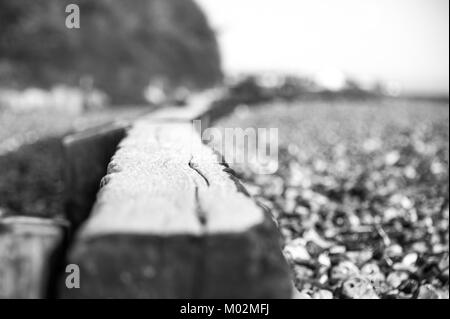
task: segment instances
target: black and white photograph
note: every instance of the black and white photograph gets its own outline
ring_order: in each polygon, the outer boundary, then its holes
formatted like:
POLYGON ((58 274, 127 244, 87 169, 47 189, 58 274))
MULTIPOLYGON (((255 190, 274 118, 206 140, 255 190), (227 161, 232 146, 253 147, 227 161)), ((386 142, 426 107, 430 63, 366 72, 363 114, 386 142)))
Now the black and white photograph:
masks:
POLYGON ((165 306, 167 318, 178 318, 279 317, 277 299, 296 309, 316 299, 449 299, 449 0, 0 0, 0 299, 113 299, 176 300, 165 306))

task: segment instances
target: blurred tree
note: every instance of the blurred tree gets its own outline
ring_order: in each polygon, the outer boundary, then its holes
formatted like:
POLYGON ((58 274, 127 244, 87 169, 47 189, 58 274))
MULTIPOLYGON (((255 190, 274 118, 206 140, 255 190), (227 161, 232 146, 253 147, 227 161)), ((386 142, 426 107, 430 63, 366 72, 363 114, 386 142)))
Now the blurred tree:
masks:
POLYGON ((46 0, 0 0, 0 86, 19 87, 31 86, 46 87, 61 83, 77 86, 81 78, 92 77, 95 86, 109 94, 115 103, 130 103, 141 102, 143 89, 153 80, 163 79, 171 87, 185 86, 194 89, 206 88, 219 82, 222 78, 217 42, 205 16, 199 7, 191 0, 46 0), (65 25, 65 7, 70 3, 79 4, 81 13, 81 29, 67 29, 65 25))

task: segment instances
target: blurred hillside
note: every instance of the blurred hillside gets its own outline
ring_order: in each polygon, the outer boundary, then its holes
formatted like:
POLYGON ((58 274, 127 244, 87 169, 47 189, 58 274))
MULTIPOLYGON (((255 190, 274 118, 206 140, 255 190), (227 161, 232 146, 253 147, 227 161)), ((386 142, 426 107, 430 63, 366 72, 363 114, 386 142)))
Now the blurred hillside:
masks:
POLYGON ((215 36, 200 8, 191 0, 78 0, 74 1, 62 0, 0 0, 0 87, 22 89, 30 86, 48 88, 58 84, 78 86, 81 79, 92 79, 95 87, 107 93, 111 98, 113 103, 140 103, 143 98, 142 92, 149 84, 156 83, 172 89, 183 87, 191 89, 200 89, 216 84, 222 77, 219 52, 215 36), (75 3, 80 6, 81 16, 81 29, 67 29, 65 25, 66 16, 65 8, 68 3, 75 3))

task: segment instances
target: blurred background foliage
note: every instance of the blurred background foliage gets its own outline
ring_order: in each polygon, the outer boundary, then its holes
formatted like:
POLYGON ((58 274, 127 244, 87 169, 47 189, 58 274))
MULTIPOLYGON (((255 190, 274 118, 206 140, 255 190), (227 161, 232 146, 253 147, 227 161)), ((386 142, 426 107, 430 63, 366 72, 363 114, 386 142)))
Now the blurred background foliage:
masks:
POLYGON ((94 79, 94 86, 108 94, 114 103, 139 103, 143 101, 142 91, 153 81, 163 81, 165 85, 171 88, 184 87, 195 90, 209 87, 221 81, 222 77, 220 55, 215 35, 201 9, 191 0, 78 0, 74 1, 62 0, 0 0, 0 86, 16 89, 20 89, 32 86, 44 88, 49 88, 56 84, 64 84, 76 87, 82 78, 88 77, 94 79), (81 12, 81 29, 67 29, 65 25, 66 14, 65 7, 70 3, 78 4, 81 12))

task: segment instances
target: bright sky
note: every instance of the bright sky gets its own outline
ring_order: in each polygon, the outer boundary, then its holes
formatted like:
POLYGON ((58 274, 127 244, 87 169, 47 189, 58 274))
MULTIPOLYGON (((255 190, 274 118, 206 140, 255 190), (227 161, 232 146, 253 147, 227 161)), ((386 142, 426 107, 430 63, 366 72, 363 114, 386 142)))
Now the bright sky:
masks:
POLYGON ((449 94, 449 0, 196 0, 204 7, 214 28, 218 31, 224 62, 224 67, 227 72, 265 71, 285 71, 312 74, 328 70, 339 70, 362 79, 376 79, 400 84, 405 92, 449 94))

